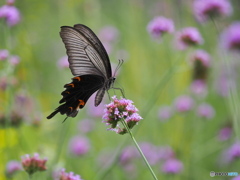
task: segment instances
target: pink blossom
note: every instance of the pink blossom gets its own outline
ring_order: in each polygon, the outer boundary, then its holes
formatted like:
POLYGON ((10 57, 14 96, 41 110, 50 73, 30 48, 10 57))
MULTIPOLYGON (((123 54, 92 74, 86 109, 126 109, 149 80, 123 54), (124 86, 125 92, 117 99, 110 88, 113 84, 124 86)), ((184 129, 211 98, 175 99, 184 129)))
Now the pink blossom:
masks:
POLYGON ((175 105, 176 110, 180 112, 185 112, 189 111, 193 108, 194 104, 194 103, 193 99, 189 96, 185 95, 181 95, 183 96, 180 96, 176 99, 174 103, 175 105))
POLYGON ((194 46, 198 45, 203 44, 204 41, 201 35, 197 29, 198 28, 192 27, 188 27, 181 29, 176 35, 176 45, 178 49, 183 50, 190 46, 194 46))
POLYGON ((173 111, 171 107, 169 106, 163 106, 161 107, 160 107, 158 112, 158 116, 161 121, 164 121, 170 119, 173 113, 173 111))
POLYGON ((224 152, 223 157, 225 163, 229 163, 235 160, 240 158, 240 141, 238 141, 233 144, 224 152))
POLYGON ((45 171, 47 169, 45 165, 47 161, 47 159, 40 160, 42 159, 39 158, 39 154, 35 153, 33 157, 29 157, 31 156, 29 155, 28 154, 22 157, 22 165, 25 171, 31 175, 32 174, 38 171, 45 171))
POLYGON ((196 17, 199 22, 204 22, 211 18, 222 17, 231 15, 232 11, 232 8, 230 2, 227 0, 195 0, 193 4, 194 13, 196 17))
POLYGON ((121 164, 125 165, 126 164, 130 163, 132 160, 139 156, 138 152, 134 146, 127 146, 127 147, 123 149, 121 154, 120 156, 120 160, 121 164))
POLYGON ((73 136, 75 137, 71 138, 69 145, 69 150, 71 154, 78 156, 83 155, 89 152, 90 148, 90 143, 88 139, 88 138, 81 136, 73 136))
POLYGON ((232 128, 229 126, 225 126, 227 127, 224 127, 221 129, 220 130, 218 133, 218 138, 220 141, 224 141, 229 139, 232 135, 232 128))
POLYGON ((203 97, 206 96, 207 92, 207 86, 205 81, 203 80, 195 80, 191 83, 190 88, 191 92, 196 95, 203 97))
POLYGON ((9 176, 10 177, 18 171, 22 170, 22 166, 20 162, 18 161, 9 161, 6 166, 6 172, 7 176, 9 176))
POLYGON ((152 35, 153 38, 158 38, 162 36, 163 34, 168 33, 172 33, 174 30, 174 24, 172 20, 161 16, 157 16, 159 17, 155 17, 153 20, 152 19, 149 23, 147 27, 148 32, 152 35))
POLYGON ((68 172, 70 173, 65 172, 65 169, 64 168, 54 174, 54 180, 82 180, 80 176, 80 175, 75 174, 72 172, 68 172))
POLYGON ((183 170, 183 163, 180 161, 174 158, 169 158, 171 159, 166 160, 162 166, 162 170, 164 173, 171 174, 178 174, 182 172, 183 170))
POLYGON ((194 52, 191 57, 191 62, 192 64, 196 63, 196 61, 200 62, 203 66, 208 67, 210 67, 211 63, 211 59, 209 54, 204 50, 198 50, 194 52))
POLYGON ((13 55, 15 56, 11 56, 9 57, 9 61, 12 65, 17 66, 15 65, 19 64, 20 60, 19 56, 13 55))
POLYGON ((13 26, 19 23, 20 21, 20 13, 18 9, 14 6, 10 5, 2 5, 4 6, 0 7, 0 18, 5 18, 7 22, 7 23, 9 26, 13 26))
POLYGON ((220 44, 223 48, 228 50, 240 52, 240 21, 239 21, 232 23, 229 27, 224 30, 220 37, 220 44))
POLYGON ((203 103, 199 105, 197 109, 198 116, 203 117, 207 119, 212 119, 214 117, 215 113, 215 111, 212 106, 206 103, 203 103))
POLYGON ((0 52, 0 60, 6 60, 9 55, 9 54, 8 50, 4 49, 1 49, 0 52))
POLYGON ((138 110, 133 104, 132 105, 133 101, 123 98, 119 99, 115 98, 117 97, 115 96, 112 97, 113 101, 110 104, 106 105, 106 109, 105 107, 104 112, 105 113, 103 116, 104 121, 103 122, 112 127, 108 129, 114 131, 119 134, 124 134, 128 131, 124 128, 120 128, 118 124, 119 121, 124 120, 126 120, 125 121, 130 129, 134 127, 142 118, 137 112, 138 112, 138 110))

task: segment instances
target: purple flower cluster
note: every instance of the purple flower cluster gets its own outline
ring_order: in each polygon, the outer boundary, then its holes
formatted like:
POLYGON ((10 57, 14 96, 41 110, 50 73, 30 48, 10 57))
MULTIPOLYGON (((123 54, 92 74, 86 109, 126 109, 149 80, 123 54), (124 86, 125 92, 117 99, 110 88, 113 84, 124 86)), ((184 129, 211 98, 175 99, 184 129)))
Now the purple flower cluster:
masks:
POLYGON ((191 55, 191 59, 190 60, 192 64, 197 63, 195 62, 200 62, 203 66, 208 67, 210 67, 211 63, 211 58, 209 54, 204 50, 197 50, 191 55))
MULTIPOLYGON (((139 144, 148 161, 150 165, 155 165, 162 164, 161 168, 162 172, 169 174, 177 174, 182 172, 183 168, 183 163, 175 157, 175 154, 171 147, 167 146, 156 146, 148 142, 143 142, 139 144)), ((135 147, 131 146, 129 146, 124 149, 123 150, 120 156, 120 162, 123 167, 128 171, 135 169, 134 166, 134 161, 135 161, 141 157, 135 147)))
POLYGON ((170 174, 178 174, 183 171, 183 163, 177 159, 173 158, 171 159, 169 159, 165 161, 162 167, 162 171, 165 173, 170 174))
POLYGON ((225 49, 226 49, 234 51, 240 52, 240 22, 238 21, 233 23, 232 23, 229 27, 225 29, 221 35, 220 40, 221 46, 225 49))
POLYGON ((191 83, 190 88, 191 92, 196 95, 201 97, 205 97, 207 94, 207 90, 208 92, 206 82, 203 80, 195 80, 191 83))
POLYGON ((200 80, 205 83, 206 80, 208 76, 208 72, 209 68, 211 65, 211 60, 210 56, 206 51, 202 50, 196 50, 191 56, 190 61, 193 67, 193 80, 200 80))
POLYGON ((0 58, 1 62, 2 60, 6 60, 8 58, 9 54, 8 50, 4 49, 0 50, 0 58))
POLYGON ((229 139, 230 139, 230 138, 232 135, 232 127, 231 126, 228 126, 221 128, 218 133, 218 137, 219 141, 225 141, 229 139))
POLYGON ((203 39, 201 35, 197 29, 198 28, 192 27, 188 27, 181 29, 176 35, 176 44, 178 49, 183 50, 190 46, 195 46, 201 44, 203 44, 203 39))
POLYGON ((68 172, 70 173, 65 172, 65 169, 61 169, 61 170, 55 173, 54 176, 54 180, 82 180, 79 174, 78 176, 77 173, 75 176, 73 172, 68 172))
POLYGON ((198 45, 203 44, 204 41, 201 35, 198 30, 194 27, 188 27, 181 29, 176 35, 176 45, 178 49, 183 50, 190 46, 194 46, 198 45))
MULTIPOLYGON (((200 117, 208 119, 212 119, 213 118, 215 114, 215 110, 214 109, 210 104, 206 103, 199 104, 198 107, 197 105, 194 100, 191 96, 187 95, 182 95, 178 97, 174 100, 173 107, 169 106, 163 106, 159 108, 159 111, 158 116, 161 121, 163 121, 167 120, 172 117, 175 112, 186 113, 194 109, 197 106, 197 111, 196 114, 200 117)), ((202 89, 197 89, 198 93, 202 91, 202 89)))
POLYGON ((162 34, 169 33, 173 33, 174 29, 174 24, 172 20, 161 16, 157 17, 154 18, 154 19, 150 21, 147 27, 148 32, 152 35, 153 38, 158 38, 162 36, 164 35, 162 34))
POLYGON ((29 155, 28 154, 22 157, 22 165, 24 169, 27 173, 31 175, 32 174, 38 171, 45 171, 47 169, 45 165, 47 161, 47 159, 41 159, 39 158, 39 154, 35 153, 33 157, 29 157, 31 156, 29 155))
POLYGON ((0 7, 0 18, 4 18, 6 21, 8 25, 9 26, 13 26, 19 23, 21 18, 20 15, 20 13, 18 9, 14 6, 13 5, 14 1, 8 1, 7 4, 0 7))
POLYGON ((120 122, 118 121, 124 120, 129 128, 132 129, 142 118, 138 113, 137 114, 138 110, 133 104, 133 101, 123 98, 119 99, 115 96, 112 97, 113 101, 109 104, 105 106, 107 107, 104 109, 105 114, 103 115, 103 119, 105 119, 103 122, 110 126, 109 130, 112 130, 119 134, 123 134, 127 133, 127 129, 125 127, 121 129, 118 123, 120 122))
POLYGON ((240 158, 240 141, 238 141, 236 142, 226 150, 223 154, 223 159, 224 163, 230 163, 234 161, 235 160, 240 158))
POLYGON ((211 18, 222 17, 231 15, 232 11, 232 8, 230 2, 227 0, 195 0, 193 5, 194 13, 196 17, 196 19, 200 22, 204 22, 211 18))
POLYGON ((9 161, 6 166, 6 174, 8 177, 12 177, 16 172, 22 170, 22 166, 20 162, 18 161, 9 161))
POLYGON ((158 115, 159 119, 163 121, 168 119, 171 118, 171 117, 173 113, 173 109, 169 106, 163 106, 159 108, 158 115))
POLYGON ((70 140, 69 147, 70 153, 74 155, 79 156, 86 154, 89 150, 90 148, 90 144, 89 140, 85 137, 81 136, 75 136, 70 140))
POLYGON ((178 96, 180 97, 176 98, 174 105, 175 103, 175 107, 178 112, 185 112, 189 111, 193 108, 194 104, 194 102, 192 98, 190 96, 186 95, 181 95, 183 96, 178 96))
POLYGON ((20 59, 20 57, 16 55, 10 55, 8 51, 9 50, 3 49, 1 49, 0 52, 0 61, 3 61, 8 59, 8 61, 11 65, 16 66, 18 63, 19 65, 20 59))
POLYGON ((208 119, 212 119, 214 117, 215 113, 215 111, 212 106, 206 103, 203 103, 199 105, 197 109, 197 112, 200 118, 201 117, 208 119))

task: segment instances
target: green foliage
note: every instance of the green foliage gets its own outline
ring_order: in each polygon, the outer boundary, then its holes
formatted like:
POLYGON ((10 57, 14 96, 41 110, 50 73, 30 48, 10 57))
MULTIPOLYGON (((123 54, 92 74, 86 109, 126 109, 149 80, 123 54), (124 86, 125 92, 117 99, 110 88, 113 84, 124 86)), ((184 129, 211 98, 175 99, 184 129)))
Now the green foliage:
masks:
MULTIPOLYGON (((117 64, 117 52, 122 49, 126 50, 129 56, 121 67, 116 85, 124 88, 126 98, 133 100, 143 118, 133 130, 134 135, 138 142, 148 142, 158 146, 171 145, 177 159, 182 161, 184 168, 182 173, 175 175, 164 174, 161 170, 161 163, 151 166, 159 179, 208 179, 210 171, 223 172, 238 172, 240 165, 239 159, 230 164, 221 164, 220 159, 222 154, 239 136, 239 125, 233 123, 233 118, 237 116, 231 105, 232 101, 230 97, 221 97, 216 92, 215 82, 219 74, 219 64, 223 62, 218 43, 219 35, 213 23, 209 22, 203 25, 197 23, 193 16, 190 1, 148 1, 124 0, 120 1, 112 0, 70 0, 66 1, 54 0, 50 1, 28 0, 16 1, 15 6, 21 11, 21 22, 15 26, 9 28, 2 18, 0 24, 0 49, 8 49, 10 53, 18 55, 21 59, 19 64, 10 70, 0 61, 0 75, 7 78, 8 85, 5 90, 0 90, 0 118, 3 114, 7 120, 0 128, 0 180, 8 179, 5 175, 6 163, 11 160, 20 160, 23 155, 38 152, 40 156, 48 158, 47 171, 35 173, 31 179, 52 179, 52 172, 56 167, 65 168, 67 172, 72 171, 86 180, 95 179, 151 179, 151 175, 141 160, 132 163, 137 167, 134 172, 125 171, 123 166, 119 162, 119 157, 123 148, 132 144, 129 139, 128 134, 122 136, 106 130, 106 126, 102 122, 101 117, 95 118, 88 115, 85 108, 81 110, 76 118, 69 118, 63 123, 64 116, 57 115, 51 120, 45 119, 58 105, 64 84, 69 82, 72 75, 69 69, 62 69, 57 66, 58 59, 67 54, 59 34, 60 26, 65 25, 72 26, 78 23, 87 25, 97 34, 102 27, 109 25, 116 27, 120 31, 120 36, 110 56, 111 62, 117 64), (187 62, 190 54, 194 48, 183 51, 176 50, 173 44, 174 36, 170 34, 164 35, 160 43, 153 40, 146 30, 148 22, 155 16, 159 15, 174 19, 176 31, 184 27, 193 26, 198 27, 206 43, 199 48, 207 50, 212 57, 213 62, 208 79, 209 92, 204 100, 196 98, 196 102, 206 101, 214 107, 216 113, 214 118, 210 120, 198 117, 195 109, 185 114, 177 113, 166 122, 160 121, 157 114, 160 106, 167 105, 172 105, 176 97, 183 94, 189 94, 189 86, 192 80, 192 68, 187 62), (95 127, 93 131, 86 134, 90 141, 91 147, 87 154, 77 157, 70 154, 68 148, 70 138, 76 135, 84 135, 78 128, 78 123, 85 118, 93 118, 95 127), (217 135, 220 129, 227 123, 233 124, 235 131, 231 139, 223 142, 217 141, 217 135), (13 111, 23 112, 25 116, 22 123, 19 127, 11 127, 10 119, 13 111), (15 97, 20 94, 28 98, 27 105, 22 107, 15 107, 15 97), (104 163, 98 159, 104 154, 104 163)), ((221 31, 234 20, 239 19, 240 13, 236 10, 232 18, 218 20, 219 26, 221 31)), ((22 171, 14 175, 14 179, 27 179, 27 174, 22 171)), ((111 89, 108 93, 112 96, 115 92, 111 89)), ((106 94, 106 102, 109 102, 106 94)), ((232 2, 239 5, 237 1, 232 2)), ((5 3, 1 2, 0 7, 5 3)))

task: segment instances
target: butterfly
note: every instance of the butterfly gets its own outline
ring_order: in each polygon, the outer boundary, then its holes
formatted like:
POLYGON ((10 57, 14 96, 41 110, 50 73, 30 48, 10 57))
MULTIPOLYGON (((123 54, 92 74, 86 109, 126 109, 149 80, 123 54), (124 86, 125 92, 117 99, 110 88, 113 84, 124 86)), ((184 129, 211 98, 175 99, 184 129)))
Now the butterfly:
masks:
POLYGON ((87 101, 93 93, 97 91, 95 98, 95 106, 98 106, 101 102, 103 98, 106 91, 111 88, 113 84, 115 79, 112 75, 112 71, 110 61, 107 53, 104 47, 98 38, 92 30, 86 26, 81 24, 77 24, 72 27, 68 26, 61 26, 60 36, 65 46, 68 57, 69 67, 72 73, 75 77, 72 78, 72 82, 64 85, 65 90, 61 94, 63 97, 59 102, 61 105, 52 113, 46 119, 50 119, 58 113, 62 114, 62 115, 66 114, 67 116, 64 121, 69 117, 75 117, 78 113, 79 109, 82 109, 85 105, 87 101))

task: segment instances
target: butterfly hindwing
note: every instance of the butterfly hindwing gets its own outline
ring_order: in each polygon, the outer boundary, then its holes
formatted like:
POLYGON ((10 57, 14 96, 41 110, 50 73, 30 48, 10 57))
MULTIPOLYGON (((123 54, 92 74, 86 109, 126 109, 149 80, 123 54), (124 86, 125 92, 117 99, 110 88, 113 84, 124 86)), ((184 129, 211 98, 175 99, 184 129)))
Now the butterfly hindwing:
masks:
POLYGON ((63 96, 59 103, 65 103, 61 105, 52 113, 52 114, 47 117, 49 119, 53 117, 56 113, 60 112, 61 115, 65 114, 70 117, 75 117, 77 114, 79 109, 82 109, 85 105, 90 96, 100 88, 103 86, 104 80, 101 76, 91 75, 82 75, 84 76, 79 76, 72 78, 72 82, 64 85, 65 89, 61 94, 63 96))

